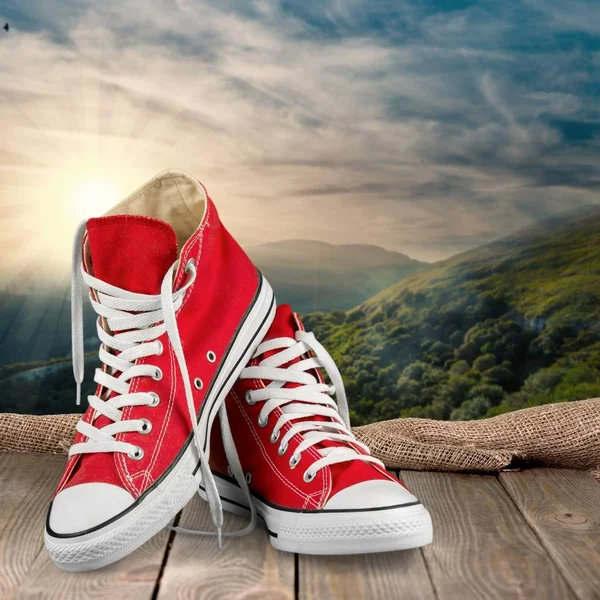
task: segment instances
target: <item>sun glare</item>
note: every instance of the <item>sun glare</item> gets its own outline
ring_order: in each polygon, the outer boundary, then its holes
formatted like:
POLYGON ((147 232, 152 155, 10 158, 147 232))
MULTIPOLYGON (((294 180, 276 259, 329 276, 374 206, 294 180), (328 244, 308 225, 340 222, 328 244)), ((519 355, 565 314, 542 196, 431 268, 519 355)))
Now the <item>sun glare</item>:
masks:
POLYGON ((79 182, 74 186, 72 196, 72 208, 74 215, 78 221, 86 218, 100 216, 116 204, 121 198, 119 187, 115 182, 105 179, 87 179, 79 182))

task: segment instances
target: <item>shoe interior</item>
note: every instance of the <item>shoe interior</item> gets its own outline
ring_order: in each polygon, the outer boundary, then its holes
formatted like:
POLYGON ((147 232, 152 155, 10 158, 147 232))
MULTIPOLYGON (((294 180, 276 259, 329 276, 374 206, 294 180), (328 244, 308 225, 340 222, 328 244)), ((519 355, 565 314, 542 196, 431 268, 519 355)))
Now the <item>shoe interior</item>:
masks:
POLYGON ((108 211, 105 216, 126 214, 150 217, 162 220, 172 226, 176 234, 180 250, 196 229, 203 219, 206 207, 206 192, 202 185, 196 180, 183 172, 174 170, 168 170, 160 173, 108 211))

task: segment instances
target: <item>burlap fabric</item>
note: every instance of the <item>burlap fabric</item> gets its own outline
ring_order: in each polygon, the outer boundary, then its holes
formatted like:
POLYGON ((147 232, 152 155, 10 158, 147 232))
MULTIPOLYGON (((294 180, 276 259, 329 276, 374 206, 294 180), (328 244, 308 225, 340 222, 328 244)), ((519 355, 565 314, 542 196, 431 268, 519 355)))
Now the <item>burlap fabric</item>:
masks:
POLYGON ((0 413, 0 451, 39 453, 56 454, 65 453, 74 437, 76 424, 81 415, 77 414, 72 414, 37 416, 8 413, 0 413))
POLYGON ((355 428, 355 433, 388 468, 397 469, 459 471, 497 471, 510 466, 521 466, 525 463, 554 467, 600 470, 600 398, 575 402, 543 405, 476 421, 451 422, 412 418, 392 420, 355 428))
MULTIPOLYGON (((355 428, 355 433, 389 469, 402 469, 454 471, 497 471, 510 466, 521 466, 527 463, 544 466, 592 470, 600 470, 600 398, 582 401, 548 405, 518 411, 479 421, 447 422, 422 419, 398 419, 355 428)), ((0 415, 0 450, 16 452, 65 453, 73 438, 79 415, 31 416, 6 413, 0 415)))

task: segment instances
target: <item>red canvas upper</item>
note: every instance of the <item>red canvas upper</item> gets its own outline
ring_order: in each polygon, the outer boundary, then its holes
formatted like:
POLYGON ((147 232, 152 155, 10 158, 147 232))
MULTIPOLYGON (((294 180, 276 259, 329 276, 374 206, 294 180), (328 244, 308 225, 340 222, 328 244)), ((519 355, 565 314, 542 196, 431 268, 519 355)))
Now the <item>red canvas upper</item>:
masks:
MULTIPOLYGON (((377 479, 397 481, 381 468, 373 464, 358 460, 325 467, 319 470, 315 479, 308 483, 304 481, 303 474, 307 467, 320 458, 319 446, 310 447, 302 453, 301 461, 296 468, 291 468, 289 463, 290 457, 302 440, 302 434, 296 434, 289 443, 287 452, 282 456, 278 456, 279 443, 272 443, 270 438, 274 424, 282 413, 280 409, 276 409, 271 413, 267 427, 259 427, 258 418, 263 402, 250 405, 245 401, 246 391, 266 387, 270 381, 239 379, 225 401, 232 433, 244 472, 251 474, 250 487, 253 493, 278 506, 296 509, 319 509, 335 494, 343 489, 360 482, 377 479)), ((277 308, 276 315, 265 340, 283 337, 293 338, 297 330, 304 330, 300 317, 291 311, 290 305, 282 305, 277 308)), ((218 423, 214 423, 211 439, 211 455, 210 460, 212 471, 227 477, 228 469, 218 423)), ((250 366, 258 365, 266 356, 261 356, 251 361, 250 366)), ((281 431, 281 438, 293 424, 286 422, 281 431)), ((326 441, 328 446, 341 444, 333 441, 326 441)), ((294 387, 298 384, 288 383, 285 387, 294 387)), ((310 421, 319 420, 319 417, 311 416, 310 421)))
POLYGON ((94 276, 110 284, 132 292, 148 294, 158 294, 165 273, 177 258, 177 240, 173 228, 168 224, 160 220, 138 215, 117 215, 89 219, 87 223, 88 242, 93 266, 94 276))
MULTIPOLYGON (((185 294, 182 305, 177 314, 177 325, 191 380, 198 377, 205 383, 202 390, 193 389, 196 411, 200 410, 206 392, 233 337, 259 287, 259 274, 247 256, 223 226, 213 203, 207 195, 204 219, 182 249, 173 285, 174 290, 180 289, 187 280, 186 265, 191 258, 195 260, 196 278, 185 294), (209 350, 217 356, 213 363, 206 359, 209 350)), ((130 392, 156 392, 161 400, 158 406, 134 406, 123 409, 123 419, 149 419, 153 429, 147 434, 132 432, 118 434, 115 439, 139 446, 144 452, 142 460, 134 460, 122 452, 78 454, 68 460, 65 472, 55 494, 68 487, 82 483, 103 482, 121 486, 137 498, 162 475, 183 447, 192 429, 179 368, 166 333, 159 338, 163 346, 163 354, 138 360, 136 364, 150 364, 162 369, 163 377, 158 381, 150 377, 137 377, 130 381, 130 392)), ((177 257, 176 235, 170 225, 159 220, 141 216, 117 215, 88 220, 83 252, 91 274, 105 282, 136 293, 158 295, 163 277, 177 257)), ((89 407, 83 418, 87 423, 93 420, 93 412, 89 407)), ((98 428, 109 422, 105 416, 93 422, 98 428)), ((73 443, 84 442, 86 437, 78 433, 73 443)))

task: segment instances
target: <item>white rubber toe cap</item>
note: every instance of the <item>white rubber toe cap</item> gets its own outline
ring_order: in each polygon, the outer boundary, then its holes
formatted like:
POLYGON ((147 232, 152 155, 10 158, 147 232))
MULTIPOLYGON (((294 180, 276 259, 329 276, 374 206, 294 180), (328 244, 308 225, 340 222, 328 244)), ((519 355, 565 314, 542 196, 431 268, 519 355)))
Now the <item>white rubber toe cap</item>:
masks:
POLYGON ((102 524, 129 507, 134 502, 134 498, 125 490, 115 485, 104 483, 86 483, 67 488, 59 493, 53 501, 49 518, 49 528, 56 534, 74 534, 88 530, 102 524))
POLYGON ((416 502, 419 500, 400 484, 389 480, 368 480, 348 487, 342 490, 330 498, 324 506, 324 510, 350 510, 376 508, 380 508, 416 502))

